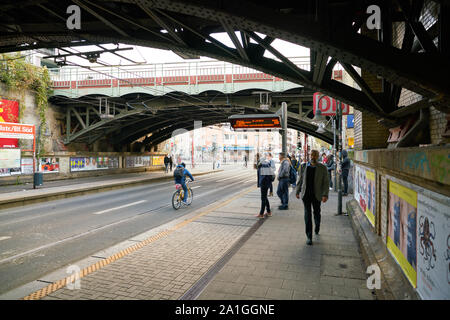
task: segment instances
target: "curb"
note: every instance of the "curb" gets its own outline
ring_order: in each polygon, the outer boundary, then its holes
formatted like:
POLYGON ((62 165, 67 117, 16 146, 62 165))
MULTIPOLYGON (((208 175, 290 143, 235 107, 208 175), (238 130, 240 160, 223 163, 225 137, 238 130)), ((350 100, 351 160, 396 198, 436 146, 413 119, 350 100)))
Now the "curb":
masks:
POLYGON ((346 203, 347 212, 350 216, 354 234, 360 245, 362 257, 367 267, 376 264, 381 272, 381 289, 373 289, 372 294, 376 295, 378 300, 420 300, 417 294, 410 284, 397 264, 390 254, 379 236, 374 233, 371 226, 365 217, 356 200, 352 199, 346 203))
MULTIPOLYGON (((142 185, 154 182, 164 181, 173 179, 172 175, 163 177, 149 178, 136 181, 115 182, 107 185, 100 185, 87 187, 75 188, 71 190, 61 191, 50 191, 46 194, 34 195, 29 195, 19 196, 15 198, 0 201, 0 210, 31 204, 39 203, 84 195, 107 191, 111 191, 128 187, 142 185)), ((219 169, 219 170, 200 172, 193 175, 194 177, 224 171, 219 169)))

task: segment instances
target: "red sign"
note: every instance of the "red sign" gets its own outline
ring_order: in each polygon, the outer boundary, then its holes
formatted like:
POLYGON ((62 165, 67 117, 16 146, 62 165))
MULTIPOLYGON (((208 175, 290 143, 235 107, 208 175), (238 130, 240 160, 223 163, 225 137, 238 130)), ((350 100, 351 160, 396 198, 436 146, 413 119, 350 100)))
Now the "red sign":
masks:
MULTIPOLYGON (((320 101, 320 106, 318 106, 318 101, 321 97, 323 95, 319 92, 315 92, 313 96, 313 112, 315 116, 317 108, 321 111, 323 116, 332 116, 336 115, 337 105, 337 101, 334 99, 328 96, 324 96, 320 101)), ((345 104, 346 103, 341 103, 342 107, 342 114, 344 115, 348 115, 349 113, 349 105, 345 104)))
POLYGON ((3 122, 0 122, 0 138, 13 139, 34 139, 35 133, 35 125, 21 124, 3 122))
MULTIPOLYGON (((5 122, 14 123, 18 123, 19 111, 19 105, 17 101, 13 101, 4 99, 0 99, 0 124, 5 122)), ((0 148, 18 148, 18 139, 8 138, 0 138, 0 148)))

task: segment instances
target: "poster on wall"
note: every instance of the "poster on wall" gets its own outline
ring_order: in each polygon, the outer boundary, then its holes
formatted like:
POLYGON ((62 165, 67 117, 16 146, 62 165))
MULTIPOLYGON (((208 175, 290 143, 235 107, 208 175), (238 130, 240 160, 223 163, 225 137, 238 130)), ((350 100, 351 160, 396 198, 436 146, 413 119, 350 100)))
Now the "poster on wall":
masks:
POLYGON ((354 179, 355 183, 354 190, 354 195, 355 199, 359 204, 362 210, 365 214, 372 225, 375 226, 376 204, 375 174, 372 170, 356 165, 354 173, 355 175, 354 179))
POLYGON ((118 157, 77 157, 73 158, 70 158, 70 168, 71 172, 84 171, 100 170, 117 168, 119 167, 118 162, 118 157))
POLYGON ((33 158, 22 158, 21 161, 21 174, 27 175, 29 174, 33 174, 33 158))
POLYGON ((417 280, 417 263, 416 240, 417 204, 417 192, 397 183, 388 180, 388 193, 389 197, 388 208, 388 228, 387 245, 388 249, 402 269, 411 284, 416 288, 417 280))
POLYGON ((450 300, 450 207, 426 196, 418 194, 417 241, 417 291, 422 299, 431 300, 450 300))
POLYGON ((51 158, 42 158, 40 159, 39 170, 44 173, 58 173, 59 171, 59 158, 53 158, 55 157, 51 158))
POLYGON ((151 158, 150 156, 130 156, 126 157, 126 166, 127 168, 140 167, 146 167, 150 166, 150 162, 151 158))
POLYGON ((164 165, 164 156, 153 156, 152 159, 152 165, 155 166, 160 166, 164 165))
POLYGON ((16 148, 15 149, 11 148, 0 149, 0 176, 7 176, 21 174, 21 150, 16 148))
MULTIPOLYGON (((18 123, 19 111, 19 102, 5 99, 0 99, 0 122, 18 123)), ((18 139, 14 138, 0 138, 0 148, 18 148, 18 139)))

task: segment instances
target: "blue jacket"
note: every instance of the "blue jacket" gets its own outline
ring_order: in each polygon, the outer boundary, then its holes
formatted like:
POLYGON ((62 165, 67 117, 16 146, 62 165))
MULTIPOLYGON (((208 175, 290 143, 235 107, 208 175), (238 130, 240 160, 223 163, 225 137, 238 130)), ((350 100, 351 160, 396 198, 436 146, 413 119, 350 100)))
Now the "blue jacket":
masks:
MULTIPOLYGON (((194 178, 189 171, 188 171, 185 167, 182 176, 182 178, 180 179, 175 178, 175 183, 179 184, 183 184, 185 183, 186 175, 193 181, 194 181, 194 178)), ((180 165, 176 165, 178 166, 174 169, 176 170, 178 168, 182 168, 184 167, 180 165)))

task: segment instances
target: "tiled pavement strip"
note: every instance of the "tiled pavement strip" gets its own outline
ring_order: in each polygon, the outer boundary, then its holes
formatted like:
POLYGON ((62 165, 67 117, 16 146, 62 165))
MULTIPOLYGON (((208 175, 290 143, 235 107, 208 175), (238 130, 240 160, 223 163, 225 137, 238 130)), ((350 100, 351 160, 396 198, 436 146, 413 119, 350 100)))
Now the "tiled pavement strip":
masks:
MULTIPOLYGON (((366 286, 366 276, 358 245, 353 234, 349 218, 345 216, 335 217, 337 195, 330 192, 330 200, 322 206, 322 225, 319 238, 315 238, 313 246, 306 246, 304 230, 303 207, 291 192, 290 209, 286 211, 276 210, 279 203, 277 196, 270 198, 274 215, 264 223, 225 265, 201 293, 198 299, 329 299, 375 299, 366 286)), ((208 210, 204 208, 195 213, 188 215, 191 219, 175 230, 105 266, 81 278, 81 289, 69 290, 66 286, 45 296, 42 300, 69 299, 179 299, 257 222, 255 216, 259 208, 259 190, 255 190, 208 210)))

